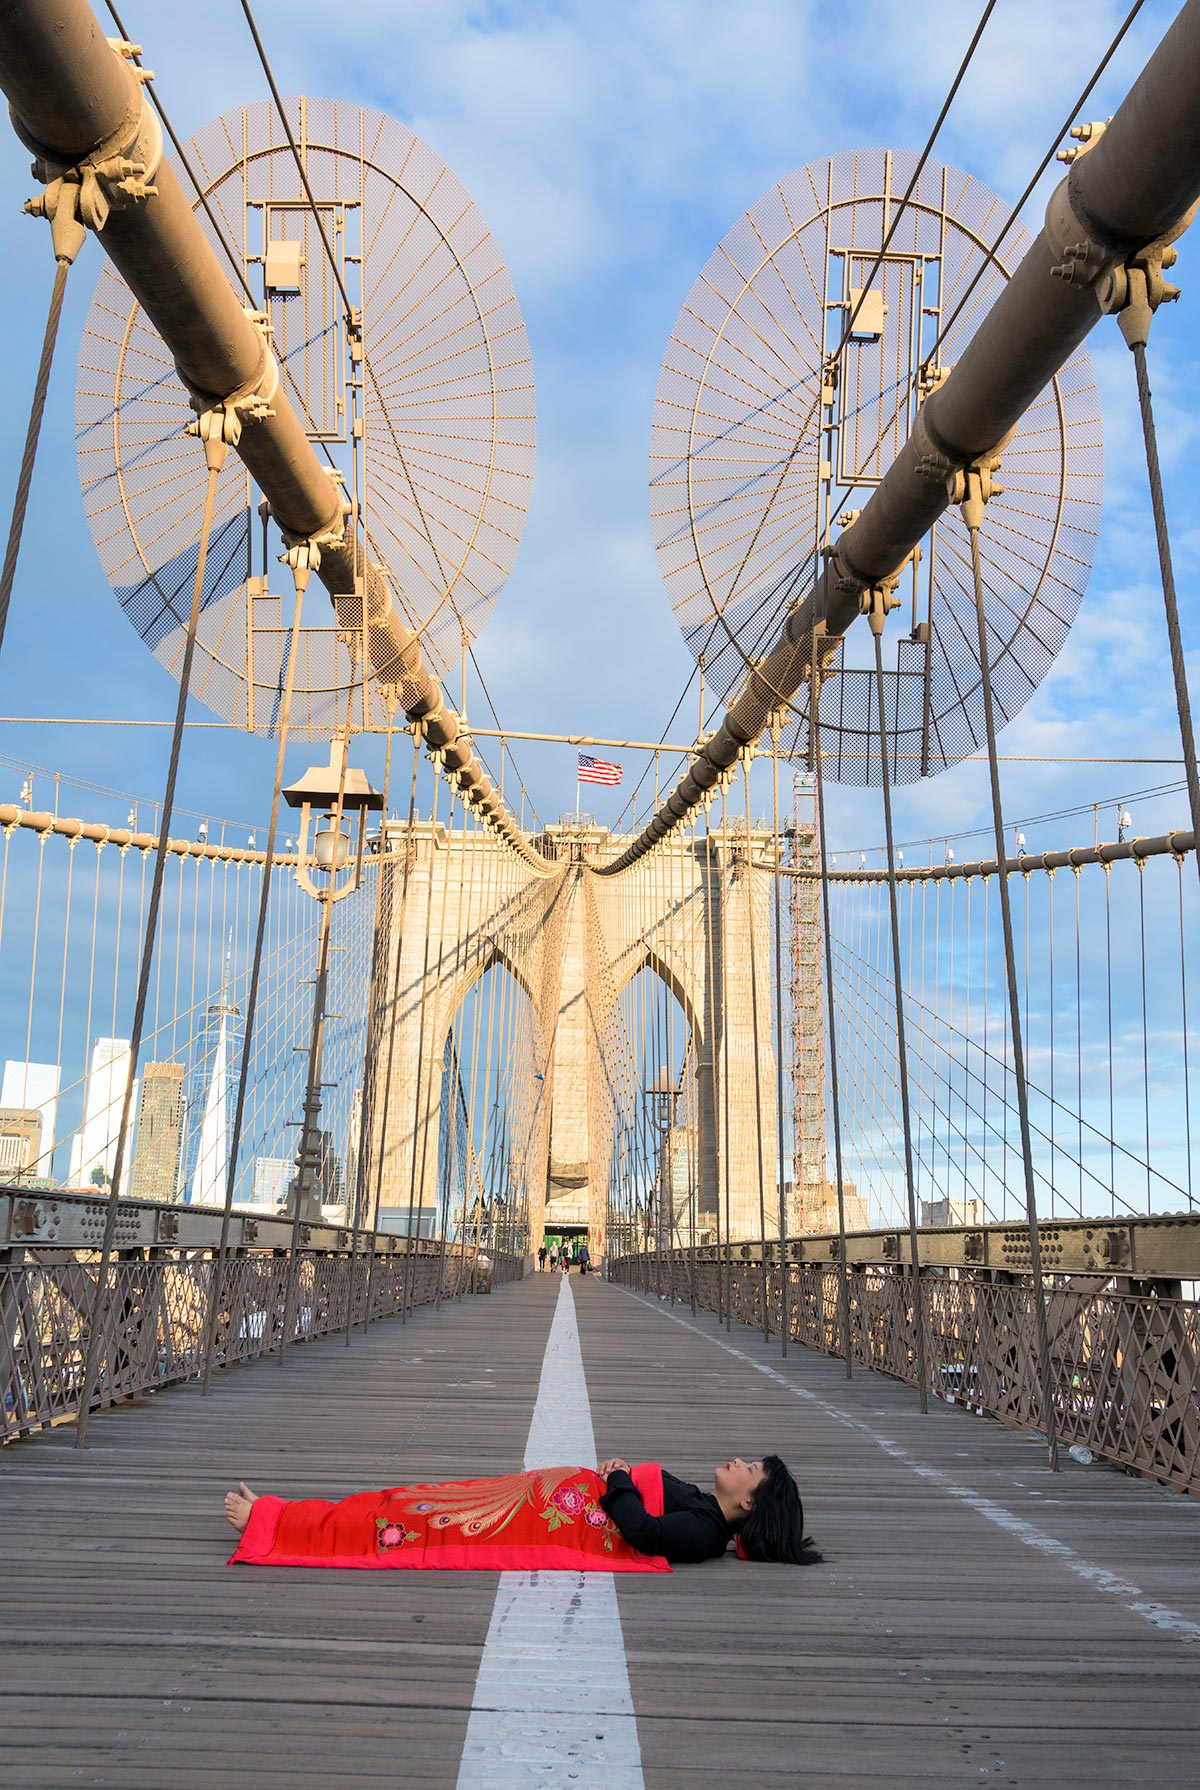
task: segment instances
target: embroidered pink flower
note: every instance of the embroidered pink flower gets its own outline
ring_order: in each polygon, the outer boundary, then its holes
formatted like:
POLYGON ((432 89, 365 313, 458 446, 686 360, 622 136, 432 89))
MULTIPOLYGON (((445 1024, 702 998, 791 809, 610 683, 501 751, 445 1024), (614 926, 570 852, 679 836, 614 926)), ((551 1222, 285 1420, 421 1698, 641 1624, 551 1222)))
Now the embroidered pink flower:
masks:
POLYGON ((579 1515, 585 1508, 585 1496, 579 1488, 572 1486, 560 1486, 551 1494, 551 1502, 559 1511, 571 1516, 579 1515))
POLYGON ((406 1533, 403 1527, 394 1523, 389 1523, 382 1519, 376 1519, 377 1537, 378 1546, 383 1550, 398 1547, 406 1540, 406 1533))
POLYGON ((597 1506, 593 1505, 588 1507, 585 1513, 585 1520, 592 1528, 603 1529, 607 1527, 608 1521, 606 1513, 597 1506))

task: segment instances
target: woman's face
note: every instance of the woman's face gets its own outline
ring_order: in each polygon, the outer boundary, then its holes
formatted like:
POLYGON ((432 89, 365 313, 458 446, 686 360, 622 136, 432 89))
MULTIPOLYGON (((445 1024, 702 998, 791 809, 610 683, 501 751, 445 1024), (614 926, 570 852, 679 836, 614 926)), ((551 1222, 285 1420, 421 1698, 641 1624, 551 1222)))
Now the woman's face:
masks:
POLYGON ((714 1487, 718 1497, 727 1497, 737 1502, 752 1498, 754 1492, 767 1476, 761 1459, 748 1461, 735 1457, 714 1470, 714 1487))

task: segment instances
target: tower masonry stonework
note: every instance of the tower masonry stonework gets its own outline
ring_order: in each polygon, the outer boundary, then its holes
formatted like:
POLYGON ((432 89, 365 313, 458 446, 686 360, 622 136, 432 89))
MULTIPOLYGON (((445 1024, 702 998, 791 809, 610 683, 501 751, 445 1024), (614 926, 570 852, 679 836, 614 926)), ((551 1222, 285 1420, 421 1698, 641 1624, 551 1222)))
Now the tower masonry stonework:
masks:
POLYGON ((594 1248, 603 1248, 613 1164, 614 1088, 629 1087, 630 1063, 613 1022, 622 992, 643 969, 659 976, 683 1009, 696 1073, 697 1115, 691 1130, 698 1218, 716 1220, 732 1240, 777 1234, 779 1170, 768 875, 755 867, 771 849, 771 834, 746 829, 673 839, 620 875, 602 873, 621 845, 606 829, 589 825, 548 827, 541 837, 546 871, 534 869, 486 832, 419 820, 411 829, 391 829, 391 847, 380 861, 370 1007, 362 1191, 367 1220, 377 1212, 381 1228, 429 1235, 438 1227, 440 1138, 457 1097, 447 1044, 469 991, 494 967, 516 979, 515 1001, 528 1004, 528 1061, 509 1067, 524 1093, 520 1147, 533 1248, 546 1228, 587 1225, 594 1248))

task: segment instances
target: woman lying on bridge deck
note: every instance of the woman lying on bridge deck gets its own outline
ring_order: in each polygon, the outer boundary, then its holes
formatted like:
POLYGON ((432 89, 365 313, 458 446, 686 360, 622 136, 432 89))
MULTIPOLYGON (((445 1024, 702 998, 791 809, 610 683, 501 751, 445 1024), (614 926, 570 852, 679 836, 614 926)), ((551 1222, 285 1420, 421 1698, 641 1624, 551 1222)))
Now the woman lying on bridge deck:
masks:
POLYGON ((811 1565, 822 1559, 805 1535, 802 1504, 792 1474, 777 1455, 750 1462, 735 1458, 714 1470, 712 1494, 647 1463, 633 1467, 615 1457, 599 1468, 550 1467, 484 1480, 420 1485, 354 1495, 337 1503, 258 1496, 244 1482, 224 1499, 227 1518, 241 1537, 231 1563, 371 1569, 398 1567, 495 1570, 669 1571, 671 1563, 696 1562, 722 1555, 734 1540, 741 1559, 811 1565))

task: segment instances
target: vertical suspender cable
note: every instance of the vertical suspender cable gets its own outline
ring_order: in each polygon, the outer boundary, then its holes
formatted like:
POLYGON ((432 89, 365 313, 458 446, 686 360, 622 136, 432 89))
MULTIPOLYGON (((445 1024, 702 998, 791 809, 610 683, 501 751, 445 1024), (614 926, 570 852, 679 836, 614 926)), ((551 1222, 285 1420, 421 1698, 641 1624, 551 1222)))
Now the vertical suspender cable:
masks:
MULTIPOLYGON (((447 1094, 441 1067, 444 1063, 444 1048, 441 1059, 437 1055, 438 1029, 437 1023, 444 977, 446 909, 451 878, 450 863, 454 847, 454 793, 452 789, 447 830, 447 865, 442 888, 442 908, 439 922, 434 1019, 434 1048, 430 1054, 430 1074, 437 1077, 436 1119, 431 1123, 427 1113, 422 1129, 421 1208, 422 1217, 431 1130, 434 1137, 434 1176, 436 1185, 438 1151, 441 1139, 442 1115, 447 1103, 447 1094)), ((440 1309, 446 1240, 444 1230, 439 1241, 435 1238, 439 1201, 435 1195, 431 1220, 431 1245, 436 1243, 436 1257, 434 1299, 435 1309, 440 1309)), ((455 981, 451 973, 448 1006, 447 1031, 453 1026, 455 981)), ((462 797, 463 855, 467 856, 467 801, 462 797)), ((462 875, 460 870, 458 885, 460 907, 459 930, 463 930, 462 875)), ((468 900, 466 925, 470 924, 471 907, 468 900)), ((410 1288, 415 1309, 415 1292, 410 1288)), ((450 1111, 454 1110, 451 1098, 450 1111)))
POLYGON ((755 895, 751 835, 749 767, 749 756, 742 756, 745 813, 745 877, 748 951, 753 1035, 754 1093, 759 1230, 761 1243, 760 1304, 760 1320, 765 1340, 769 1339, 769 1312, 767 1292, 768 1252, 766 1233, 765 1183, 766 1165, 764 1148, 761 1091, 761 1028, 758 981, 758 954, 754 918, 755 895))
POLYGON ((722 1070, 722 1100, 724 1191, 724 1261, 726 1292, 725 1307, 725 1323, 727 1331, 731 1331, 733 1298, 733 1269, 731 1239, 730 1073, 728 1002, 729 987, 728 966, 728 897, 729 893, 728 830, 728 784, 723 780, 721 784, 721 824, 719 866, 720 901, 720 995, 722 1070))
POLYGON ((1001 800, 979 534, 982 500, 978 495, 979 474, 969 471, 963 514, 969 530, 976 605, 981 678, 1006 971, 1010 1030, 1020 1129, 1034 1301, 1035 1333, 1041 1394, 1041 1411, 1051 1470, 1058 1471, 1058 1451, 1046 1303, 1040 1245, 1025 1064, 1011 908, 1005 860, 1005 833, 1001 800))
POLYGON ((779 818, 779 727, 777 722, 772 731, 774 866, 773 888, 775 909, 774 928, 776 1005, 775 1022, 777 1121, 777 1161, 780 1281, 780 1328, 781 1358, 787 1358, 791 1313, 790 1280, 787 1232, 784 1113, 783 1022, 784 978, 782 940, 782 893, 781 860, 782 852, 779 818))
MULTIPOLYGON (((1180 628, 1171 547, 1158 454, 1156 428, 1147 366, 1145 333, 1139 340, 1132 307, 1120 314, 1122 332, 1136 336, 1130 343, 1133 352, 1163 596, 1193 834, 1200 840, 1200 786, 1186 666, 1180 628)), ((1194 855, 1200 873, 1200 849, 1194 855)), ((1148 334, 1149 311, 1144 324, 1148 334)))
MULTIPOLYGON (((350 1346, 355 1315, 359 1255, 364 1245, 363 1232, 370 1229, 369 1248, 373 1259, 377 1233, 377 1212, 370 1227, 366 1225, 366 1173, 369 1141, 374 1121, 374 1107, 378 1084, 376 1069, 378 1054, 379 1004, 373 996, 373 972, 368 974, 366 1001, 367 1007, 361 1102, 358 1125, 358 1139, 351 1240, 352 1249, 346 1306, 345 1345, 350 1346)), ((372 949, 372 966, 378 962, 376 943, 383 897, 384 866, 389 848, 388 827, 395 711, 395 699, 389 702, 382 804, 375 885, 375 901, 372 949)))
POLYGON ((0 650, 2 650, 11 598, 20 551, 28 500, 36 457, 68 273, 72 261, 61 255, 56 261, 55 274, 17 484, 6 551, 0 578, 0 650))
POLYGON ((875 649, 876 686, 881 754, 881 774, 888 869, 887 882, 892 950, 898 1075, 900 1087, 908 1219, 913 1336, 920 1411, 927 1412, 928 1390, 922 1287, 920 1269, 904 1007, 895 860, 882 651, 883 593, 877 590, 870 616, 875 649))
MULTIPOLYGON (((721 1120, 721 1092, 725 1077, 719 1069, 716 1045, 717 1009, 715 978, 714 915, 714 875, 711 831, 709 821, 712 803, 706 802, 703 809, 705 830, 702 887, 704 892, 702 921, 704 932, 706 1001, 705 1005, 706 1049, 708 1065, 708 1101, 711 1118, 713 1145, 711 1182, 714 1210, 715 1282, 715 1313, 720 1324, 724 1318, 724 1286, 720 1186, 724 1132, 721 1120)), ((700 1158, 703 1162, 703 1140, 700 1158)))
MULTIPOLYGON (((695 1022, 692 1029, 693 1074, 695 1091, 695 1146, 689 1141, 688 1153, 689 1189, 689 1234, 688 1245, 690 1302, 693 1318, 697 1309, 696 1277, 697 1271, 697 1207, 700 1191, 700 1168, 703 1143, 700 1091, 700 1057, 701 1043, 695 1022)), ((695 921, 693 917, 686 930, 685 937, 689 960, 690 982, 694 990, 697 981, 695 960, 697 949, 695 921)), ((696 840, 696 817, 693 811, 690 826, 690 838, 686 862, 688 874, 695 879, 697 863, 696 840)), ((687 898, 687 874, 680 877, 684 890, 683 907, 694 915, 695 907, 687 898)), ((707 1022, 703 1020, 706 1044, 708 1040, 707 1022)), ((693 1019, 700 1017, 693 1001, 693 1019)))
MULTIPOLYGON (((433 1071, 427 1066, 426 1039, 426 1013, 430 967, 430 937, 432 917, 432 898, 437 842, 437 819, 442 775, 439 767, 435 767, 431 813, 429 875, 424 926, 424 948, 421 968, 422 978, 417 1014, 418 1044, 414 1094, 416 1118, 411 1138, 411 1161, 401 1299, 401 1321, 407 1323, 410 1294, 414 1271, 414 1239, 412 1235, 417 1188, 417 1124, 421 1129, 423 1143, 426 1137, 428 1100, 426 1077, 433 1071)), ((451 788, 448 825, 451 833, 453 826, 453 792, 451 788)), ((448 835, 447 852, 451 848, 448 835)))
MULTIPOLYGON (((809 709, 817 799, 818 840, 817 849, 822 898, 827 1017, 826 1032, 829 1055, 830 1088, 833 1126, 839 1246, 838 1263, 838 1282, 842 1335, 847 1379, 852 1377, 853 1342, 852 1338, 846 1239, 843 1156, 831 926, 831 910, 827 848, 822 755, 820 741, 819 695, 818 675, 814 665, 809 709)), ((821 1167, 824 1175, 825 1157, 823 1152, 821 1167)))
MULTIPOLYGON (((416 800, 421 744, 420 728, 413 724, 413 761, 404 848, 405 854, 399 916, 395 915, 393 902, 394 870, 388 873, 387 933, 383 958, 384 984, 382 998, 387 1005, 385 1010, 388 1045, 386 1064, 383 1073, 383 1099, 377 1135, 374 1126, 374 1099, 371 1103, 371 1136, 378 1138, 372 1221, 372 1233, 364 1304, 363 1327, 365 1335, 372 1318, 376 1261, 379 1243, 379 1224, 382 1199, 384 1165, 387 1142, 402 966, 402 954, 408 903, 408 894, 415 849, 416 800), (394 970, 389 978, 389 960, 394 947, 394 970)), ((384 876, 385 860, 381 855, 380 878, 384 876)), ((377 905, 377 934, 380 922, 377 905)))
POLYGON ((261 966, 271 892, 279 806, 287 744, 304 592, 309 576, 307 568, 295 571, 295 603, 282 705, 280 713, 274 786, 263 870, 255 942, 248 993, 240 1067, 228 1161, 225 1196, 218 1246, 212 1276, 204 1334, 202 1396, 210 1393, 217 1319, 224 1297, 229 1234, 260 985, 261 966))
POLYGON ((159 817, 159 832, 149 904, 143 938, 126 1080, 102 1241, 89 1320, 76 1429, 75 1448, 85 1446, 91 1400, 96 1391, 105 1324, 105 1306, 126 1149, 160 905, 188 697, 218 477, 227 453, 225 442, 218 435, 204 441, 207 481, 190 612, 179 674, 179 691, 166 781, 159 817))
MULTIPOLYGON (((333 907, 335 903, 334 879, 337 861, 330 865, 328 886, 320 895, 322 909, 310 1039, 301 1126, 297 1176, 294 1183, 295 1199, 286 1268, 283 1319, 277 1364, 283 1367, 293 1324, 297 1255, 301 1239, 301 1224, 308 1183, 309 1150, 314 1140, 314 1121, 320 1105, 333 907)), ((342 826, 354 692, 351 682, 341 735, 343 742, 336 799, 332 812, 338 834, 342 826)))

